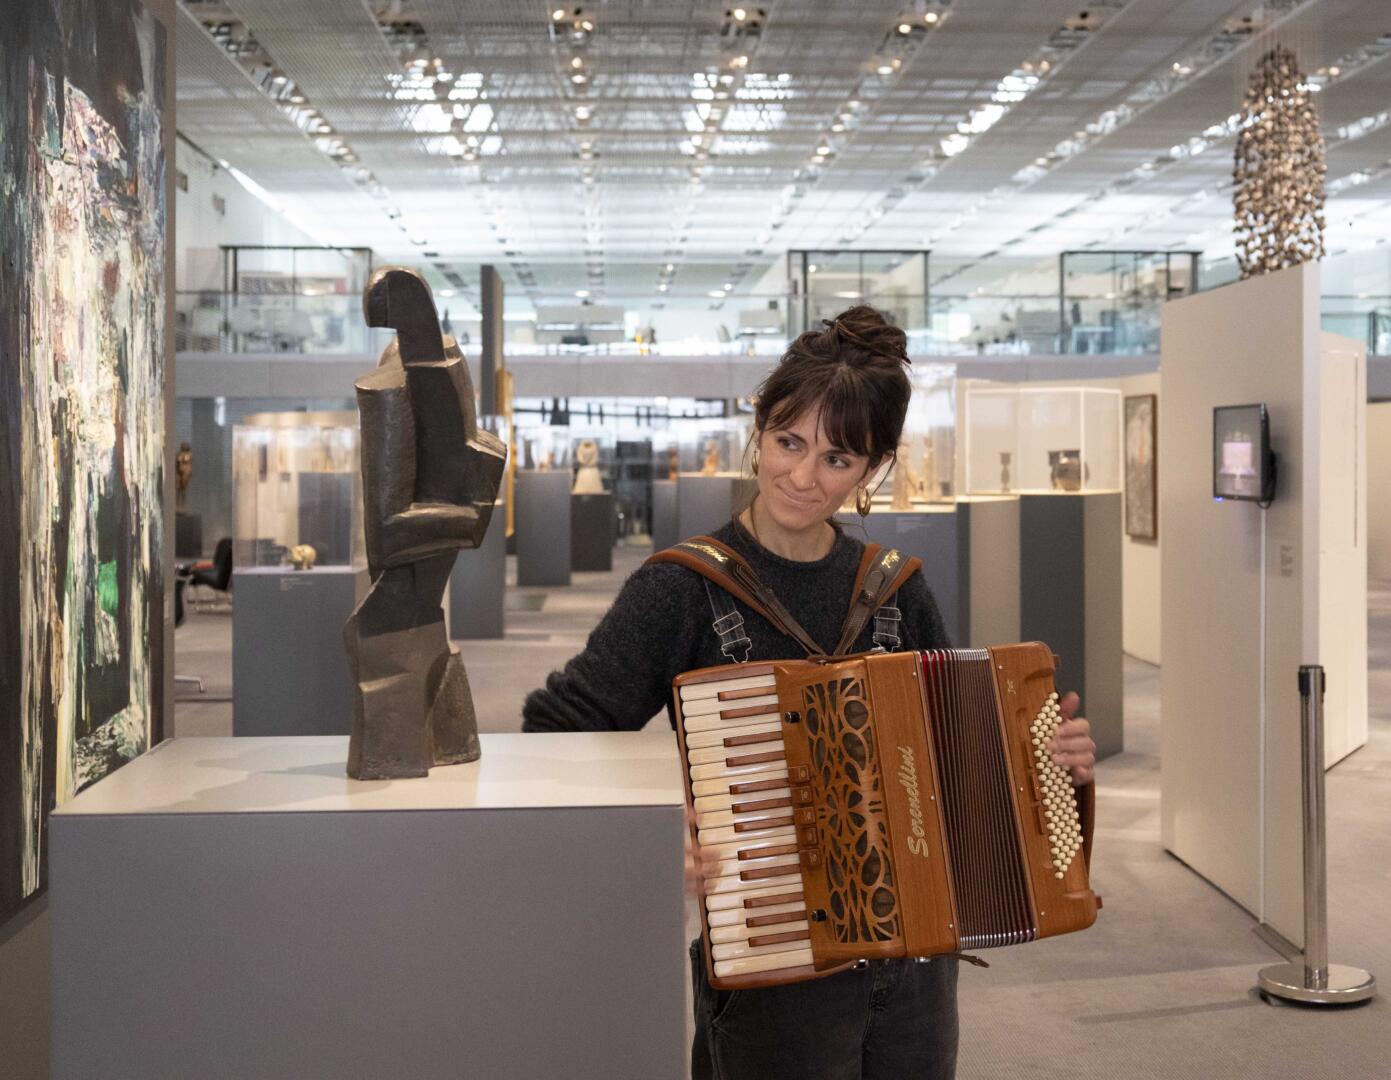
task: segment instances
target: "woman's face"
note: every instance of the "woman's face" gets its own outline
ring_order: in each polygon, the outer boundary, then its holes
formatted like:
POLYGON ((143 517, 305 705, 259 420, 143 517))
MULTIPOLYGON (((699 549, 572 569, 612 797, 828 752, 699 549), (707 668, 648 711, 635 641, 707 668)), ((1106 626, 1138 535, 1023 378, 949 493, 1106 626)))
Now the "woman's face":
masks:
POLYGON ((760 460, 757 480, 762 509, 771 514, 778 526, 790 531, 805 530, 833 516, 845 502, 852 491, 866 476, 870 462, 867 458, 831 444, 819 423, 818 410, 811 408, 784 427, 760 432, 758 440, 760 460))

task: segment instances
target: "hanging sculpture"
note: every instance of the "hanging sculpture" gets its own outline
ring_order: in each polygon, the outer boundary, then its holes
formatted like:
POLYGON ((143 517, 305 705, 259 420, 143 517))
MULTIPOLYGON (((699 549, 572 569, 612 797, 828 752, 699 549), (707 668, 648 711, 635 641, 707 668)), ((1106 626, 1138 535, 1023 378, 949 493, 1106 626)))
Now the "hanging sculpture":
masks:
POLYGON ((361 457, 370 590, 345 625, 345 643, 356 684, 347 770, 354 779, 388 779, 426 775, 431 766, 475 761, 480 751, 468 679, 460 654, 449 641, 440 600, 460 549, 478 548, 488 527, 507 455, 502 440, 477 426, 472 388, 465 359, 453 339, 442 335, 429 288, 415 271, 389 266, 374 273, 363 294, 367 325, 396 329, 396 338, 383 353, 379 368, 355 382, 361 422, 361 457))
POLYGON ((1242 279, 1323 258, 1325 152, 1317 112, 1293 51, 1278 46, 1262 56, 1250 78, 1242 106, 1233 173, 1236 247, 1242 279))

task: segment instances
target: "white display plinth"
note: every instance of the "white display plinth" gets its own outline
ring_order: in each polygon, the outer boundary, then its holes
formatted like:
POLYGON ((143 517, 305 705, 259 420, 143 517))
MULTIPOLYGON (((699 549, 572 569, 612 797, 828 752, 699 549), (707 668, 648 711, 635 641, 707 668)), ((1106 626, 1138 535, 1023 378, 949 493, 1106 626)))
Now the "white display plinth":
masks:
POLYGON ((180 739, 160 745, 54 812, 50 836, 54 1077, 382 1078, 680 1078, 685 1057, 682 796, 675 742, 665 733, 483 735, 480 762, 436 769, 424 780, 354 782, 344 774, 348 740, 338 737, 180 739))

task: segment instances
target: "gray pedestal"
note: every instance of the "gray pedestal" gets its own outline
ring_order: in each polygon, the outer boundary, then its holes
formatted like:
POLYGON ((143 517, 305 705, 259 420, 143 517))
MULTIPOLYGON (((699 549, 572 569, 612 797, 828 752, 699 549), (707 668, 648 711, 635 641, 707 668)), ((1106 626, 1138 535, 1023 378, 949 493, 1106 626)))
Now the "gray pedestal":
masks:
POLYGON ((504 603, 506 564, 506 504, 500 501, 495 506, 489 528, 479 549, 461 551, 458 555, 446 595, 450 639, 457 640, 492 639, 505 637, 504 603))
POLYGON ((203 554, 203 532, 201 515, 183 511, 176 511, 175 556, 179 558, 200 558, 203 554))
POLYGON ((522 586, 568 586, 571 579, 571 476, 568 470, 520 470, 516 476, 516 493, 515 532, 517 543, 517 585, 522 586))
POLYGON ((383 1078, 523 1080, 681 1080, 685 1056, 684 987, 687 976, 682 887, 683 808, 675 743, 666 733, 483 735, 480 762, 437 769, 422 780, 356 783, 344 778, 347 738, 190 739, 167 742, 77 796, 50 818, 50 905, 53 941, 53 1077, 57 1080, 97 1077, 379 1080, 383 1078))
POLYGON ((651 533, 654 552, 661 551, 674 545, 682 539, 678 534, 677 507, 677 481, 664 480, 652 482, 652 516, 651 533))
POLYGON ((733 473, 710 476, 681 473, 677 481, 677 542, 698 535, 713 533, 727 523, 736 511, 746 505, 756 487, 756 481, 733 473))
POLYGON ((616 539, 616 520, 613 493, 571 495, 571 562, 573 571, 610 571, 613 564, 613 550, 616 539))
POLYGON ((242 736, 348 734, 351 717, 352 680, 344 649, 343 626, 368 587, 367 571, 348 567, 318 567, 304 572, 278 567, 250 567, 233 571, 233 733, 242 736))
POLYGON ((1098 759, 1123 750, 1121 511, 1120 492, 1022 495, 1020 499, 1020 605, 1021 639, 1045 641, 1061 659, 1057 680, 1060 692, 1076 689, 1097 745, 1098 759))

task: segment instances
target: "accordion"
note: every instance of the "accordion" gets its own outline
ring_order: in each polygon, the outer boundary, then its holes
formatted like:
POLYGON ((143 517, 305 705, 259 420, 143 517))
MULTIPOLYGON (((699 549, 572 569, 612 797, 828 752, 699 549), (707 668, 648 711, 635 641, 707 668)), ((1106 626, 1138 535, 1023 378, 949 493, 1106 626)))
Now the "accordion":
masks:
POLYGON ((700 906, 709 980, 720 990, 767 986, 818 977, 871 958, 922 957, 1020 943, 1086 928, 1094 922, 1099 904, 1089 885, 1078 801, 1067 772, 1051 760, 1045 746, 1061 719, 1052 655, 1045 645, 1033 643, 986 649, 864 654, 844 658, 730 665, 689 672, 674 680, 677 721, 696 843, 701 856, 700 906))

